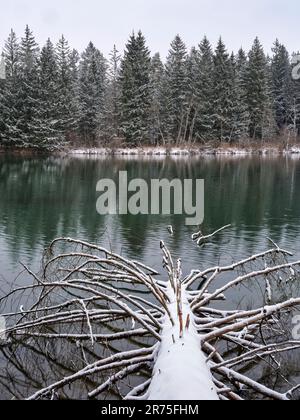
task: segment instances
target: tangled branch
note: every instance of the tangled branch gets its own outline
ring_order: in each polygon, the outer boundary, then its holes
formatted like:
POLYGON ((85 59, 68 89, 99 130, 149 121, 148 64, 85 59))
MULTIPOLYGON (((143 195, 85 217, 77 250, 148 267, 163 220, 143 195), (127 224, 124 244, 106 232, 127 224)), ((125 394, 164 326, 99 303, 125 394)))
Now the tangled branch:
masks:
MULTIPOLYGON (((91 398, 101 397, 106 392, 113 392, 120 398, 129 400, 152 399, 208 399, 237 400, 250 399, 254 395, 258 398, 278 400, 294 399, 300 386, 285 380, 287 390, 283 392, 253 379, 252 372, 253 366, 260 363, 280 374, 280 356, 300 350, 300 341, 281 339, 287 332, 283 321, 293 309, 300 306, 300 298, 290 298, 284 301, 272 302, 274 289, 278 281, 286 285, 297 277, 300 261, 289 262, 291 254, 272 242, 273 248, 227 266, 219 266, 193 271, 183 278, 181 260, 174 261, 168 248, 162 243, 163 264, 168 277, 163 277, 155 270, 139 262, 130 260, 98 246, 72 239, 60 238, 52 243, 44 257, 42 271, 38 276, 26 268, 34 283, 16 289, 0 299, 0 304, 8 308, 8 302, 22 302, 29 294, 32 302, 29 308, 15 309, 2 315, 7 319, 6 336, 10 344, 17 343, 26 347, 36 354, 46 353, 49 359, 49 346, 65 342, 75 352, 80 351, 80 366, 72 360, 72 367, 62 379, 36 383, 37 391, 27 398, 31 400, 56 398, 74 383, 84 382, 87 387, 85 396, 91 398), (266 302, 264 306, 248 310, 236 309, 225 311, 215 307, 215 302, 226 299, 227 294, 236 288, 257 281, 265 288, 266 302), (221 282, 224 275, 230 276, 225 285, 221 282), (183 386, 177 386, 183 381, 183 386)), ((222 228, 211 235, 194 234, 192 239, 201 245, 226 229, 222 228)), ((17 370, 27 370, 18 359, 12 359, 17 370)), ((51 362, 57 365, 57 358, 51 357, 51 362)))

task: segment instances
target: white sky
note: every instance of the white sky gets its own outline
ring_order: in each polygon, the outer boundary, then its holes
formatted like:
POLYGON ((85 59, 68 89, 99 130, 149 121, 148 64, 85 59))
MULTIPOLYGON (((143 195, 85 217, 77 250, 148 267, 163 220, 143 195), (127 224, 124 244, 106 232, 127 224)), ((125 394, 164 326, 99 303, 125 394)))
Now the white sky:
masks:
POLYGON ((43 44, 49 36, 55 42, 63 32, 71 46, 82 51, 91 39, 106 56, 115 42, 120 51, 124 50, 124 45, 131 31, 141 29, 145 35, 149 46, 153 53, 158 51, 165 57, 171 41, 178 32, 189 47, 198 44, 205 33, 214 45, 221 34, 229 50, 237 51, 241 45, 248 50, 255 36, 259 36, 268 53, 277 36, 281 42, 285 43, 289 51, 300 51, 300 0, 158 0, 0 0, 1 9, 0 44, 0 49, 11 28, 15 30, 20 38, 23 34, 24 28, 27 23, 34 32, 39 43, 43 44))

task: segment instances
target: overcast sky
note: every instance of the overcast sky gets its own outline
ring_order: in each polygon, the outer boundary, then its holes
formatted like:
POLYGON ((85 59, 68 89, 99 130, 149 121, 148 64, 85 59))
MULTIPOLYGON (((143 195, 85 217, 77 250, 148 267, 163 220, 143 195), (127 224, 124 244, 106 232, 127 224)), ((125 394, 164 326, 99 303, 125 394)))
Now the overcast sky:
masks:
POLYGON ((72 47, 82 51, 91 39, 106 56, 114 44, 122 51, 129 34, 134 30, 140 29, 144 32, 149 46, 152 52, 160 51, 163 57, 167 54, 170 42, 178 32, 189 47, 198 44, 205 33, 214 45, 221 34, 229 50, 237 51, 241 45, 246 49, 250 47, 255 36, 259 36, 268 53, 276 37, 292 51, 300 51, 300 0, 136 0, 0 0, 1 9, 0 42, 0 48, 12 27, 17 32, 18 36, 22 36, 25 25, 29 24, 34 32, 39 43, 43 44, 49 36, 55 42, 62 33, 67 37, 72 47))

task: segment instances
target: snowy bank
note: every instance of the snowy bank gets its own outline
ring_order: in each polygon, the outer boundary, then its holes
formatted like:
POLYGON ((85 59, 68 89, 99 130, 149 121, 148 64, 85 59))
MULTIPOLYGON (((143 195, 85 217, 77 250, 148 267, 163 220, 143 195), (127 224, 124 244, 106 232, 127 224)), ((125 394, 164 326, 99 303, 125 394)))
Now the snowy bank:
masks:
POLYGON ((251 147, 247 147, 245 148, 233 146, 229 147, 212 148, 208 147, 181 148, 179 147, 173 147, 169 148, 163 147, 150 147, 124 148, 112 149, 103 147, 101 148, 89 148, 71 149, 66 152, 68 155, 80 157, 87 156, 106 156, 147 157, 164 157, 168 156, 177 157, 204 156, 235 156, 239 157, 256 155, 259 156, 271 156, 294 155, 300 155, 300 146, 295 146, 285 149, 275 146, 251 147))

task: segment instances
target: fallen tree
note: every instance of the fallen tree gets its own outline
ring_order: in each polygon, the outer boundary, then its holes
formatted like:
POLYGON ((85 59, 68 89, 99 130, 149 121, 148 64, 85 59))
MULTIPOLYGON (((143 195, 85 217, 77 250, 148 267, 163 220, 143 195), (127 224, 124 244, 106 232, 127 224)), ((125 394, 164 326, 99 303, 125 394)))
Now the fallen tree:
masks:
MULTIPOLYGON (((295 281, 300 261, 289 262, 291 254, 272 243, 272 247, 266 251, 227 266, 217 266, 192 272, 183 278, 181 259, 175 262, 167 247, 162 242, 163 265, 167 273, 166 278, 162 278, 157 271, 139 262, 130 260, 98 246, 72 239, 60 238, 52 243, 44 257, 42 270, 38 276, 25 267, 35 282, 18 288, 0 299, 0 303, 7 306, 7 301, 18 302, 20 309, 4 314, 8 325, 5 332, 8 342, 15 340, 29 347, 45 351, 50 358, 49 344, 67 342, 69 348, 81 351, 80 367, 70 369, 61 379, 42 384, 28 400, 59 398, 62 391, 74 383, 83 382, 88 385, 87 394, 80 397, 100 398, 108 391, 114 391, 118 398, 130 400, 237 400, 251 399, 254 394, 257 399, 287 400, 294 399, 300 386, 288 382, 284 393, 253 379, 251 371, 254 362, 263 363, 280 374, 280 355, 300 350, 300 341, 282 339, 286 332, 283 320, 292 310, 300 305, 300 297, 273 303, 272 290, 277 281, 286 284, 295 281), (226 299, 226 295, 234 288, 257 280, 265 289, 266 305, 255 309, 226 311, 215 308, 214 302, 226 299), (27 310, 24 302, 29 296, 35 300, 27 310), (220 286, 223 274, 229 275, 231 279, 220 286), (124 385, 125 378, 134 378, 124 385)), ((201 232, 191 238, 200 244, 212 239, 214 235, 203 236, 201 232)), ((14 366, 21 364, 15 359, 14 366)), ((214 233, 219 234, 223 228, 214 233)))

